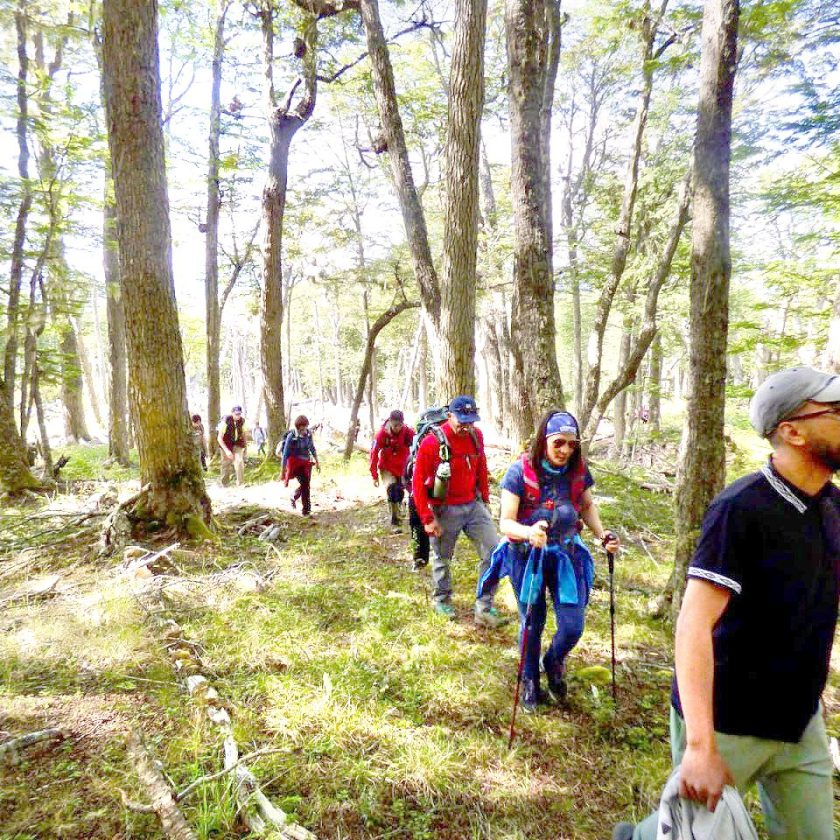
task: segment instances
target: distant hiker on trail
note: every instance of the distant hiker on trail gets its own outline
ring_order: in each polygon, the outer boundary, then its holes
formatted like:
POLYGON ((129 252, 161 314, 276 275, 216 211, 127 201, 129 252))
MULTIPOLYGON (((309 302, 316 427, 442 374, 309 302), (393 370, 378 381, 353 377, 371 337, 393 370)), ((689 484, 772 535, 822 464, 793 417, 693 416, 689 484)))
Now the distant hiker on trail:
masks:
POLYGON ((204 428, 200 414, 193 414, 191 417, 191 433, 194 447, 199 457, 202 468, 206 473, 207 470, 207 447, 204 428))
MULTIPOLYGON (((429 537, 434 555, 432 566, 433 594, 436 611, 454 620, 450 564, 456 540, 462 531, 470 538, 480 555, 479 578, 487 570, 490 554, 499 538, 489 510, 489 479, 482 434, 473 424, 480 420, 474 399, 470 396, 458 396, 450 402, 446 422, 424 437, 418 449, 412 484, 413 494, 418 514, 429 537)), ((477 625, 497 627, 508 622, 492 606, 493 588, 475 602, 474 614, 477 625)))
POLYGON ((566 657, 580 639, 584 628, 585 612, 594 578, 594 564, 591 554, 579 536, 583 521, 608 552, 615 553, 619 547, 618 537, 603 527, 591 491, 594 481, 581 456, 579 427, 576 419, 568 412, 550 411, 541 420, 530 449, 509 467, 501 483, 500 529, 504 538, 493 553, 488 570, 479 581, 478 595, 496 587, 501 577, 509 576, 516 595, 520 614, 520 646, 528 615, 530 624, 523 656, 521 707, 524 712, 535 712, 538 704, 546 699, 540 690, 540 669, 545 671, 550 695, 560 703, 566 698, 566 657), (547 616, 546 591, 550 594, 555 613, 557 629, 544 655, 540 660, 541 639, 547 616))
POLYGON ((299 415, 294 422, 294 431, 290 430, 281 442, 282 448, 281 474, 287 487, 292 478, 298 479, 299 485, 291 497, 291 507, 295 508, 299 498, 302 502, 302 516, 309 516, 311 512, 310 483, 313 464, 320 472, 320 467, 311 433, 309 429, 309 422, 307 416, 299 415))
POLYGON ((265 456, 266 452, 266 434, 258 422, 255 424, 251 433, 252 439, 257 449, 257 454, 265 456))
POLYGON ((392 526, 400 527, 400 512, 404 494, 403 483, 403 476, 415 430, 405 425, 403 412, 395 408, 376 435, 370 454, 370 470, 375 486, 379 486, 380 482, 384 485, 389 506, 392 526))
MULTIPOLYGON (((840 595, 840 491, 830 480, 840 467, 840 377, 800 366, 772 374, 757 389, 750 406, 750 421, 757 432, 771 443, 773 454, 761 469, 730 484, 712 502, 704 518, 695 553, 687 571, 688 580, 676 628, 675 647, 676 666, 670 713, 672 755, 680 767, 680 795, 714 810, 727 783, 744 790, 757 783, 769 837, 779 840, 834 840, 832 765, 820 698, 827 681, 840 595)), ((652 840, 657 837, 657 816, 653 815, 635 827, 623 822, 612 831, 614 840, 652 840)))
POLYGON ((241 406, 237 405, 231 409, 231 414, 224 417, 217 427, 217 440, 221 450, 221 461, 220 480, 224 487, 230 482, 231 472, 235 472, 237 486, 244 484, 244 470, 246 446, 246 428, 241 406))

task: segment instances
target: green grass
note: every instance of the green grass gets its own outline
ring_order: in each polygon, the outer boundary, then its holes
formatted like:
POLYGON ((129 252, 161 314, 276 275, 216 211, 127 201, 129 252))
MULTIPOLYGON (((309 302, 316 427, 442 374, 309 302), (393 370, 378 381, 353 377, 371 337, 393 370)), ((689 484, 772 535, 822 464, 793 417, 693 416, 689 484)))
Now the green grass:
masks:
MULTIPOLYGON (((226 511, 220 518, 222 544, 194 546, 177 561, 183 575, 196 582, 236 562, 258 568, 271 582, 259 593, 212 585, 171 592, 170 613, 199 651, 203 670, 229 707, 241 752, 271 746, 282 751, 255 761, 252 768, 269 797, 321 838, 473 838, 594 840, 608 836, 615 820, 642 818, 652 808, 668 772, 667 712, 671 670, 671 628, 648 618, 647 606, 669 574, 673 532, 669 497, 639 489, 643 474, 603 462, 594 471, 603 522, 623 535, 625 545, 616 567, 619 703, 609 697, 609 601, 602 552, 595 552, 598 574, 583 638, 570 657, 570 705, 519 718, 513 750, 506 748, 518 654, 515 623, 496 631, 478 630, 471 619, 477 560, 470 544, 460 541, 453 564, 457 621, 449 622, 431 610, 429 575, 409 572, 407 538, 386 530, 384 503, 316 514, 313 521, 271 510, 285 530, 277 554, 253 537, 238 537, 235 526, 255 512, 252 506, 226 511)), ((5 769, 0 786, 1 837, 162 837, 155 818, 125 809, 118 789, 135 799, 144 798, 125 754, 120 727, 138 727, 177 788, 220 767, 220 734, 181 689, 168 658, 125 582, 83 545, 48 548, 40 567, 71 568, 72 594, 44 603, 7 607, 0 636, 0 702, 6 730, 15 734, 40 728, 47 718, 89 721, 90 735, 56 749, 28 752, 22 764, 5 769)), ((183 804, 186 817, 200 838, 241 838, 229 777, 207 784, 183 804)), ((359 453, 345 466, 336 454, 323 457, 321 502, 345 481, 365 478, 367 461, 359 453)), ((498 596, 499 609, 515 615, 514 596, 505 582, 498 596)), ((833 688, 826 701, 834 716, 840 712, 833 688)), ((1 590, 13 589, 17 581, 0 577, 1 590)))

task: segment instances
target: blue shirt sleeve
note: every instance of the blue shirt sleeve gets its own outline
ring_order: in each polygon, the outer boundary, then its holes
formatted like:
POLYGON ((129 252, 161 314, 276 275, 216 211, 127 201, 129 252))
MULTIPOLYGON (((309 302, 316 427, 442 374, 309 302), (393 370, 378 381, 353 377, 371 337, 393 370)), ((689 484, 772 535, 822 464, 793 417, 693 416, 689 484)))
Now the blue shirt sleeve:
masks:
POLYGON ((282 455, 282 465, 285 466, 289 456, 292 443, 294 436, 295 435, 291 434, 286 438, 283 448, 282 455))
POLYGON ((500 485, 502 489, 507 490, 522 499, 525 494, 524 471, 521 462, 515 461, 507 470, 500 485))

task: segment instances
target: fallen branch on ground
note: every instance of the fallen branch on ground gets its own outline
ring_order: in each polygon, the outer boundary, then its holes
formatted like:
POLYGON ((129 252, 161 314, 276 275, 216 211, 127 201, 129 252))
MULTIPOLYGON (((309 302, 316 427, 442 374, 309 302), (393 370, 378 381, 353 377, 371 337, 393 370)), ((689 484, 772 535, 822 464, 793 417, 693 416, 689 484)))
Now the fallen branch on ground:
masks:
POLYGON ((283 748, 264 748, 247 754, 237 759, 232 765, 214 773, 203 776, 195 780, 182 790, 174 795, 175 802, 181 802, 194 792, 199 786, 216 780, 226 775, 237 768, 238 766, 261 756, 279 753, 289 751, 283 748))
MULTIPOLYGON (((191 829, 177 806, 168 783, 144 746, 138 734, 132 730, 127 739, 129 755, 134 762, 137 773, 148 794, 151 801, 149 805, 137 806, 144 810, 151 809, 158 815, 165 835, 173 840, 197 840, 197 836, 191 829)), ((124 799, 127 805, 130 800, 124 799)))
POLYGON ((46 741, 57 741, 62 740, 68 735, 65 731, 59 728, 49 728, 13 738, 0 744, 0 762, 8 760, 12 763, 16 763, 18 759, 18 752, 32 745, 46 741))

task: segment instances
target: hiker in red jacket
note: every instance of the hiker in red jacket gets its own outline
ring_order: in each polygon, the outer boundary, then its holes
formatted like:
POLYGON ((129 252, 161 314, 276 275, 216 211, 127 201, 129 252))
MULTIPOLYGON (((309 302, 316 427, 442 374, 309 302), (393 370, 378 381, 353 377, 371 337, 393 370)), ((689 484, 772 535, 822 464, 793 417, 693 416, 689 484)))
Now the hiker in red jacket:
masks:
MULTIPOLYGON (((436 611, 451 619, 455 617, 453 605, 450 566, 453 550, 459 534, 463 531, 475 545, 480 557, 479 576, 487 569, 490 555, 498 540, 497 531, 489 510, 489 479, 482 434, 474 425, 480 418, 472 396, 459 396, 451 401, 446 422, 424 437, 418 451, 412 482, 413 496, 417 511, 426 531, 430 535, 433 553, 432 574, 436 611)), ((493 590, 475 601, 475 620, 477 624, 496 628, 507 622, 492 606, 493 590)))
POLYGON ((404 416, 402 411, 395 409, 390 414, 388 419, 377 434, 370 452, 370 470, 375 486, 379 486, 381 480, 385 488, 391 515, 391 525, 397 529, 400 525, 400 513, 404 493, 402 479, 409 455, 410 446, 414 436, 414 429, 404 424, 404 416))

